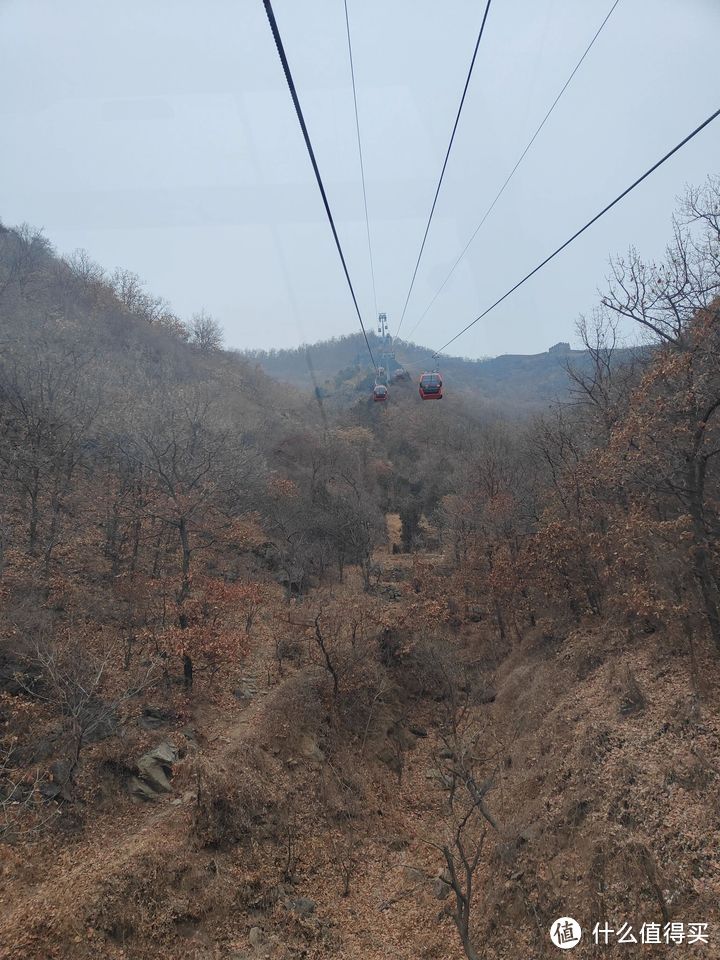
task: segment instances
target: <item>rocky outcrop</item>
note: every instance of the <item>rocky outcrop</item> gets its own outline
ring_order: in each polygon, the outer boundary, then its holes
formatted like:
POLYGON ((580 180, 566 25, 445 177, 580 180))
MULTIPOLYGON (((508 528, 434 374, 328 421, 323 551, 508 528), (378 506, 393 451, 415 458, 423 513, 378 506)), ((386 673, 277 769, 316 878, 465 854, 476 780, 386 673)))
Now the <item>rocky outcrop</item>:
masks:
POLYGON ((286 908, 290 911, 302 917, 309 917, 315 913, 316 907, 316 902, 310 898, 304 897, 300 897, 292 899, 288 899, 285 904, 286 908))
POLYGON ((178 749, 168 741, 164 741, 152 750, 140 757, 136 765, 138 774, 130 780, 130 790, 133 795, 144 800, 156 800, 160 795, 173 791, 170 779, 172 775, 172 768, 178 759, 178 749))
POLYGON ((138 725, 147 731, 156 730, 169 723, 173 722, 177 719, 177 715, 175 711, 166 709, 161 707, 145 706, 142 711, 142 715, 138 720, 138 725))

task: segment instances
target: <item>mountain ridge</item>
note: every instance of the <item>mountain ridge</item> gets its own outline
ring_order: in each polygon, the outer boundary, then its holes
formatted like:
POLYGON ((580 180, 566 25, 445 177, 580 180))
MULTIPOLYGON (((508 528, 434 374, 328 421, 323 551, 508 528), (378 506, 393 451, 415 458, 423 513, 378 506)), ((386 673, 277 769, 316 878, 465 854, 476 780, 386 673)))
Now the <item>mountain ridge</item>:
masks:
MULTIPOLYGON (((481 400, 495 403, 512 410, 536 410, 567 397, 571 386, 568 366, 584 371, 592 364, 590 351, 573 349, 561 341, 540 354, 510 354, 474 359, 457 356, 441 356, 439 366, 445 377, 447 390, 476 395, 481 400)), ((374 379, 362 333, 358 333, 300 346, 294 349, 242 351, 242 357, 256 362, 267 375, 296 387, 319 391, 324 396, 352 400, 366 392, 374 379)), ((424 370, 432 367, 432 351, 424 346, 398 340, 391 350, 395 360, 416 381, 424 370)), ((631 361, 638 354, 634 347, 621 347, 614 352, 615 363, 631 361)), ((368 338, 376 360, 381 356, 382 340, 371 333, 368 338)))

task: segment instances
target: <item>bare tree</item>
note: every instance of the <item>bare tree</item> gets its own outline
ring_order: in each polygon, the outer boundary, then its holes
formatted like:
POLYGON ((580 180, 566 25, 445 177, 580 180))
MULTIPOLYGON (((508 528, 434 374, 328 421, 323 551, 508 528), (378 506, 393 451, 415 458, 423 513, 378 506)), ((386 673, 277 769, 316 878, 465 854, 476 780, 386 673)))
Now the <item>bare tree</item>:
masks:
POLYGON ((4 227, 0 223, 0 301, 17 294, 38 278, 42 273, 52 250, 50 243, 39 230, 35 230, 25 224, 13 230, 4 227))
POLYGON ((457 664, 451 672, 439 661, 445 692, 439 748, 435 757, 438 782, 445 795, 446 817, 446 834, 440 841, 426 841, 441 853, 445 864, 444 878, 452 890, 454 901, 451 911, 466 957, 470 960, 481 960, 473 939, 472 923, 475 882, 481 860, 488 829, 498 831, 498 825, 487 804, 486 798, 493 785, 500 748, 488 752, 489 731, 476 717, 470 686, 457 675, 457 664))
POLYGON ((632 490, 651 492, 660 502, 677 507, 690 519, 692 541, 691 560, 707 620, 714 642, 720 650, 720 578, 715 545, 720 525, 716 506, 718 486, 717 465, 720 460, 720 371, 718 367, 718 328, 720 321, 720 178, 711 178, 700 188, 689 191, 673 224, 673 238, 662 264, 646 263, 632 250, 628 259, 614 262, 610 290, 602 304, 615 314, 633 320, 661 344, 619 437, 628 447, 624 460, 632 490))
POLYGON ((92 260, 86 249, 78 248, 65 260, 73 276, 85 284, 98 284, 103 282, 105 278, 105 272, 100 264, 92 260))
POLYGON ((12 738, 0 742, 0 840, 12 839, 39 831, 51 821, 60 812, 55 808, 46 808, 40 813, 42 803, 40 789, 43 779, 40 768, 36 767, 32 773, 22 773, 15 768, 17 750, 12 738))
POLYGON ((223 330, 219 322, 203 310, 192 316, 190 324, 190 335, 191 343, 202 353, 212 353, 222 349, 224 338, 223 330))
POLYGON ((0 362, 0 387, 5 403, 0 415, 0 474, 16 491, 26 506, 28 552, 34 556, 43 545, 46 572, 60 534, 60 525, 83 453, 83 445, 97 416, 99 401, 92 374, 93 357, 77 345, 47 342, 38 336, 31 352, 29 345, 17 345, 6 351, 0 362))
MULTIPOLYGON (((121 442, 123 453, 147 478, 150 488, 142 504, 146 516, 162 527, 173 530, 180 550, 180 580, 176 595, 178 625, 183 629, 188 626, 184 606, 190 593, 194 558, 199 550, 208 549, 217 541, 224 523, 241 512, 248 502, 248 497, 263 470, 262 459, 248 451, 240 435, 223 419, 222 412, 206 387, 181 387, 174 390, 167 389, 135 410, 133 432, 121 442)), ((187 653, 184 659, 186 687, 192 687, 192 661, 187 653)))
POLYGON ((187 330, 171 309, 170 305, 164 298, 148 294, 140 277, 131 271, 116 269, 110 278, 110 285, 116 296, 128 311, 139 319, 150 325, 161 326, 183 339, 187 339, 187 330))
POLYGON ((577 329, 586 351, 588 363, 580 364, 568 361, 566 367, 571 383, 571 403, 583 414, 586 427, 595 435, 597 442, 607 442, 612 429, 627 408, 631 390, 638 377, 639 353, 628 349, 621 353, 621 344, 619 340, 619 318, 607 312, 596 311, 591 319, 581 316, 577 323, 577 329))
POLYGON ((634 248, 626 256, 614 259, 611 264, 610 289, 601 302, 606 309, 639 325, 656 342, 680 345, 686 326, 720 294, 720 178, 710 178, 703 187, 689 191, 681 208, 680 216, 673 218, 673 236, 662 263, 645 262, 634 248))
POLYGON ((51 707, 63 717, 67 757, 60 787, 69 787, 74 778, 84 747, 95 738, 113 730, 118 722, 118 710, 125 703, 159 682, 160 674, 157 664, 153 659, 147 660, 120 690, 114 689, 110 697, 104 696, 108 690, 108 675, 115 652, 111 647, 94 654, 81 639, 60 642, 44 640, 35 641, 28 659, 38 673, 31 683, 20 673, 15 678, 30 697, 51 707))
POLYGON ((333 687, 333 700, 337 701, 339 690, 339 678, 338 669, 331 654, 327 640, 322 631, 321 624, 321 612, 314 618, 314 631, 316 643, 323 657, 325 666, 332 679, 333 687))

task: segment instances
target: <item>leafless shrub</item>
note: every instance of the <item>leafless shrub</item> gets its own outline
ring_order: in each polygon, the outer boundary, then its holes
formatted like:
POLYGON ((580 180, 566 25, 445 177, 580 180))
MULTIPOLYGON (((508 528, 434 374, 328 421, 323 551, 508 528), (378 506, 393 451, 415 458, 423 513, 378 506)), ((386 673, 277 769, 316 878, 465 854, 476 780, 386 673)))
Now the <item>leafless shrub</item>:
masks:
POLYGON ((0 743, 0 841, 13 842, 41 832, 58 814, 58 807, 48 807, 43 804, 40 789, 43 777, 39 768, 23 772, 15 765, 16 753, 14 745, 10 739, 0 743))
POLYGON ((467 686, 462 665, 459 661, 456 650, 446 641, 440 638, 418 640, 407 657, 398 679, 412 694, 421 697, 428 696, 439 702, 452 698, 454 693, 467 686))
POLYGON ((342 763, 327 762, 323 765, 320 782, 320 797, 325 817, 330 825, 347 825, 361 816, 367 794, 367 787, 357 768, 350 759, 342 763))
POLYGON ((289 797, 283 806, 284 814, 283 820, 284 828, 284 857, 283 880, 293 883, 300 863, 299 846, 300 830, 295 797, 289 797))
POLYGON ((34 643, 28 657, 29 665, 39 671, 39 682, 29 682, 22 673, 16 675, 18 682, 28 696, 44 704, 62 717, 65 737, 66 762, 63 788, 71 784, 84 747, 93 741, 116 731, 120 721, 118 712, 122 705, 150 689, 159 682, 160 672, 154 660, 147 661, 133 677, 124 676, 122 687, 113 686, 109 680, 109 674, 116 652, 111 646, 98 652, 91 650, 79 639, 62 642, 42 638, 34 643))
POLYGON ((455 677, 442 670, 446 686, 446 696, 439 711, 443 717, 438 748, 435 754, 437 781, 445 796, 445 823, 444 836, 427 842, 441 853, 446 870, 444 877, 455 897, 450 911, 457 928, 466 957, 470 960, 479 960, 472 932, 472 916, 474 885, 481 861, 488 828, 498 831, 498 824, 488 805, 487 796, 493 786, 499 770, 500 758, 508 753, 506 747, 495 742, 486 724, 477 718, 470 690, 455 677))
POLYGON ((342 897, 349 897, 351 890, 351 883, 358 870, 362 848, 362 840, 352 830, 346 829, 337 835, 331 833, 330 837, 334 863, 339 872, 342 883, 342 897))

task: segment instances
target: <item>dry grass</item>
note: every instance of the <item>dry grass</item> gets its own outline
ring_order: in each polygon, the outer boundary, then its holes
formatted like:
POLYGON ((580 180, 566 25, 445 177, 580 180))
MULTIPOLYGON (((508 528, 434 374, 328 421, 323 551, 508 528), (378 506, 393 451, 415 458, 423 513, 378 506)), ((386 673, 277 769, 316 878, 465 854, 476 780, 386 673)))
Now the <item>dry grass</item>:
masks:
MULTIPOLYGON (((0 889, 5 910, 2 960, 87 960, 101 957, 139 960, 254 955, 248 939, 251 927, 262 927, 263 949, 274 958, 304 955, 310 960, 461 960, 456 932, 427 882, 443 866, 427 840, 441 836, 443 792, 431 775, 441 743, 438 731, 447 718, 448 700, 436 698, 450 652, 459 660, 494 663, 491 638, 470 623, 459 637, 444 640, 439 660, 420 647, 408 684, 396 685, 403 666, 389 667, 367 738, 361 732, 378 678, 377 667, 360 663, 346 675, 357 700, 352 710, 336 711, 322 666, 304 661, 247 704, 233 700, 196 713, 201 745, 180 764, 175 781, 179 794, 153 807, 120 799, 114 809, 96 813, 78 839, 57 841, 33 852, 34 871, 17 856, 5 864, 0 889), (399 721, 424 727, 429 736, 402 743, 402 776, 377 758, 399 721), (301 918, 287 905, 304 895, 318 904, 311 916, 301 918)), ((550 643, 535 634, 514 649, 491 677, 464 669, 450 679, 466 691, 495 780, 486 800, 500 827, 491 833, 477 886, 475 934, 488 960, 540 955, 551 920, 569 912, 589 929, 596 918, 617 917, 636 922, 670 919, 719 921, 720 871, 713 852, 720 843, 712 813, 720 804, 720 718, 716 707, 720 673, 712 655, 700 659, 707 696, 699 703, 691 684, 687 656, 667 653, 667 637, 636 642, 608 629, 585 625, 550 643), (495 702, 472 699, 472 685, 493 679, 495 702)), ((261 677, 275 654, 266 640, 254 649, 249 666, 261 677)))

